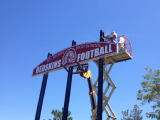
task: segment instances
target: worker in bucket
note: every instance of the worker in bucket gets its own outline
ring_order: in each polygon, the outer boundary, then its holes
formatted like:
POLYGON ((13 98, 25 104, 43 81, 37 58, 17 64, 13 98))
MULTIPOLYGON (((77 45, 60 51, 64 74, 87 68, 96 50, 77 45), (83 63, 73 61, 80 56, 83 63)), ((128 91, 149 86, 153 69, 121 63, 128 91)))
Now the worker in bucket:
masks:
POLYGON ((117 34, 115 32, 114 30, 112 33, 106 36, 103 37, 106 38, 106 41, 109 40, 113 43, 117 43, 117 34))
POLYGON ((118 43, 119 47, 119 52, 123 50, 124 50, 124 41, 125 43, 124 37, 121 36, 119 39, 118 43))

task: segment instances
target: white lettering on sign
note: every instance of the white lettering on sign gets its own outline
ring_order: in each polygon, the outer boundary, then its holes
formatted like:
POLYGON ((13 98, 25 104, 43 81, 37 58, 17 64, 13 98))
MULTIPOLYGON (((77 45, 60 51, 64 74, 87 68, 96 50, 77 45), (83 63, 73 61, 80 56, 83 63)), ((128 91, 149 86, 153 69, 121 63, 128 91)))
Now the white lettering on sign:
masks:
POLYGON ((88 50, 86 53, 86 59, 89 59, 90 55, 90 52, 88 50))
POLYGON ((91 57, 92 59, 93 55, 94 50, 89 51, 91 52, 91 57))
POLYGON ((95 57, 99 55, 99 48, 96 48, 95 51, 95 57))
POLYGON ((52 63, 49 63, 49 69, 52 69, 52 63))
POLYGON ((38 66, 36 69, 36 74, 41 72, 45 72, 52 69, 57 68, 61 66, 61 60, 59 60, 45 65, 38 66))
POLYGON ((105 46, 105 53, 108 53, 107 48, 107 46, 105 46))
POLYGON ((78 63, 80 56, 80 54, 78 54, 77 61, 78 63))
POLYGON ((107 45, 104 47, 97 48, 89 51, 88 50, 85 54, 84 52, 79 54, 78 54, 77 58, 77 62, 79 62, 80 60, 83 61, 81 60, 86 60, 90 58, 97 57, 97 56, 112 52, 111 46, 110 44, 108 48, 107 45))
POLYGON ((84 60, 85 57, 85 53, 82 53, 81 56, 81 60, 84 60))
POLYGON ((79 49, 87 48, 96 47, 101 47, 100 44, 85 44, 87 45, 82 45, 76 46, 76 50, 79 49))
POLYGON ((104 54, 104 47, 101 47, 100 50, 100 55, 104 54))

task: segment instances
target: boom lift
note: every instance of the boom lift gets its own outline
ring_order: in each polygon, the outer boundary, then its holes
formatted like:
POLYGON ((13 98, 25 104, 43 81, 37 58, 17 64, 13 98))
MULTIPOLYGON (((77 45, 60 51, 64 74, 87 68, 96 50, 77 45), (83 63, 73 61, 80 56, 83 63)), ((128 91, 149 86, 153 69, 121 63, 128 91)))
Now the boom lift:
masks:
MULTIPOLYGON (((75 66, 77 70, 76 72, 73 72, 73 74, 80 74, 81 77, 86 78, 87 78, 89 88, 89 92, 91 104, 92 110, 91 109, 92 113, 93 114, 97 105, 96 104, 95 92, 92 85, 91 71, 89 69, 88 71, 89 64, 88 63, 82 64, 81 64, 77 62, 77 64, 79 65, 75 66)), ((96 120, 96 118, 91 118, 94 120, 96 120)))
MULTIPOLYGON (((103 111, 105 111, 108 117, 107 120, 109 120, 111 118, 114 120, 116 120, 116 117, 109 103, 109 99, 110 99, 113 93, 116 88, 115 84, 113 82, 109 76, 109 74, 115 62, 110 58, 108 59, 104 59, 104 69, 103 67, 104 73, 104 77, 103 84, 105 80, 108 84, 108 85, 105 89, 103 96, 103 111), (107 66, 108 64, 112 64, 111 65, 107 71, 107 66), (113 89, 110 92, 108 91, 110 87, 113 89), (107 96, 105 96, 107 92, 109 92, 109 95, 107 96), (109 108, 107 111, 107 107, 109 108), (110 110, 110 114, 109 112, 110 110)), ((75 68, 73 69, 77 69, 75 73, 74 71, 73 74, 80 74, 81 77, 86 78, 87 78, 89 88, 90 102, 91 100, 92 114, 91 119, 93 120, 97 120, 97 107, 95 93, 98 95, 98 90, 96 89, 99 87, 95 85, 98 83, 98 79, 96 80, 94 84, 92 84, 91 72, 92 71, 88 70, 89 64, 87 63, 81 64, 77 62, 77 65, 73 67, 75 68)), ((97 60, 93 61, 95 62, 98 67, 98 62, 97 60)))

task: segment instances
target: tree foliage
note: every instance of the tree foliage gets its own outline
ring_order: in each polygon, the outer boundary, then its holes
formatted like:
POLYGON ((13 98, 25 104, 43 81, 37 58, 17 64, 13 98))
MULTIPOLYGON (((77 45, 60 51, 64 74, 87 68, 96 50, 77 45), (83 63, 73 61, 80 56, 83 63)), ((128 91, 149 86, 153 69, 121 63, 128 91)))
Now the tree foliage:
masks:
MULTIPOLYGON (((54 110, 54 108, 51 112, 54 116, 53 120, 56 120, 57 116, 58 117, 62 120, 63 110, 63 109, 62 107, 62 112, 58 110, 54 110)), ((74 118, 70 117, 68 117, 72 114, 70 113, 72 112, 68 111, 67 120, 72 120, 74 118)))
POLYGON ((130 110, 124 111, 122 111, 123 117, 121 120, 142 120, 143 118, 143 116, 141 116, 142 110, 139 110, 139 106, 138 105, 134 105, 134 109, 132 111, 131 109, 129 114, 129 111, 130 110))
POLYGON ((158 109, 160 106, 160 70, 156 70, 154 71, 150 68, 146 67, 145 69, 146 69, 148 73, 144 75, 141 76, 145 79, 144 80, 141 84, 142 88, 142 90, 139 90, 137 94, 137 100, 141 100, 142 101, 141 104, 143 105, 147 103, 153 102, 156 104, 152 106, 152 107, 154 111, 155 112, 146 113, 147 117, 152 118, 156 118, 160 119, 160 110, 158 109))

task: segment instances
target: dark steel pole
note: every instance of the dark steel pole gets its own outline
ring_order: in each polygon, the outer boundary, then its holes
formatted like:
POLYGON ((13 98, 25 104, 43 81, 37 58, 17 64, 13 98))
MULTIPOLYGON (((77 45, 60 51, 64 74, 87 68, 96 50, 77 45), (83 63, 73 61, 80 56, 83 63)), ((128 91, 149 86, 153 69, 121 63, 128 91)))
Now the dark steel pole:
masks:
MULTIPOLYGON (((102 111, 103 105, 102 107, 103 103, 103 58, 100 58, 99 61, 99 71, 98 78, 99 76, 98 83, 98 103, 97 116, 97 120, 102 120, 102 111)), ((100 34, 100 42, 103 42, 104 41, 104 37, 103 39, 104 36, 104 34, 101 29, 100 34)))
MULTIPOLYGON (((48 75, 48 73, 47 73, 43 75, 43 79, 41 87, 40 96, 39 94, 39 99, 36 112, 35 120, 40 120, 41 111, 42 107, 43 101, 44 96, 46 87, 48 75)), ((53 55, 49 53, 48 54, 47 58, 53 55)))
POLYGON ((91 93, 92 91, 92 94, 90 94, 91 103, 92 109, 93 111, 96 107, 96 100, 94 92, 93 94, 92 80, 91 77, 89 78, 87 78, 89 89, 89 93, 91 93))
MULTIPOLYGON (((72 79, 73 67, 69 67, 68 76, 66 89, 65 98, 64 106, 62 120, 67 120, 68 111, 70 96, 71 87, 72 79)), ((76 43, 73 39, 72 44, 72 46, 76 45, 76 43)))

